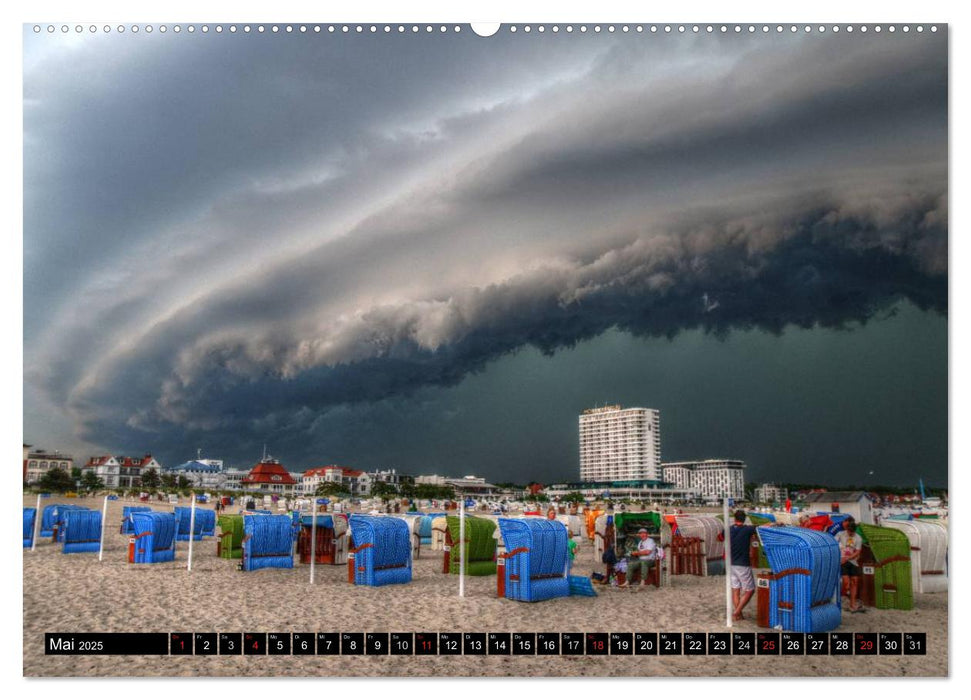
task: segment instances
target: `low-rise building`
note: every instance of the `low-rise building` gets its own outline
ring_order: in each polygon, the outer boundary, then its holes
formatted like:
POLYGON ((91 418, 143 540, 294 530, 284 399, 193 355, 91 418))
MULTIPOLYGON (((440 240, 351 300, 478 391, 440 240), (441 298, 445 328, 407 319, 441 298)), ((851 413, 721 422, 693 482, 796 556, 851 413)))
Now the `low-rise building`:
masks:
POLYGON ((119 457, 119 488, 134 488, 141 485, 141 475, 149 469, 153 469, 157 472, 161 472, 163 467, 151 454, 147 454, 140 458, 119 457))
POLYGON ((121 456, 104 455, 90 458, 88 462, 82 467, 82 473, 93 472, 108 489, 127 488, 135 488, 141 486, 141 474, 149 468, 161 472, 163 467, 152 455, 147 454, 140 458, 121 456))
POLYGON ((461 478, 457 478, 435 475, 416 476, 413 482, 417 485, 447 486, 452 488, 457 495, 488 496, 494 495, 499 490, 497 486, 486 482, 484 478, 468 475, 461 478))
POLYGON ((249 475, 249 471, 232 468, 227 468, 222 471, 223 483, 222 489, 227 490, 232 490, 237 491, 243 489, 242 481, 249 475))
POLYGON ((37 483, 50 469, 58 468, 70 473, 74 465, 73 458, 69 455, 62 454, 57 451, 49 452, 43 449, 29 450, 30 445, 25 445, 24 468, 24 481, 29 484, 37 483))
POLYGON ((447 477, 438 475, 421 475, 415 477, 414 482, 417 485, 430 485, 441 486, 445 485, 447 477))
POLYGON ((415 484, 415 477, 399 473, 393 468, 389 470, 377 470, 368 472, 372 485, 378 482, 382 482, 390 484, 398 488, 403 484, 410 483, 415 484))
MULTIPOLYGON (((201 459, 195 459, 165 470, 167 473, 171 473, 177 476, 182 476, 189 480, 194 488, 212 489, 216 490, 225 488, 226 479, 223 472, 221 460, 201 459)), ((245 476, 246 472, 240 472, 240 479, 245 476)))
POLYGON ((82 474, 92 472, 99 478, 106 488, 118 488, 120 471, 120 464, 117 458, 111 455, 101 455, 103 456, 91 457, 89 460, 82 468, 82 474))
POLYGON ((696 500, 699 495, 696 489, 681 487, 670 483, 654 480, 625 480, 627 481, 562 483, 546 486, 542 492, 551 498, 560 498, 570 493, 579 493, 589 500, 647 500, 665 503, 679 502, 696 500))
POLYGON ((246 491, 262 492, 271 494, 290 495, 294 493, 296 482, 290 474, 279 461, 271 457, 265 457, 261 462, 254 466, 246 476, 240 482, 242 489, 246 491))
POLYGON ((318 487, 325 483, 339 483, 345 492, 357 497, 365 497, 370 494, 372 481, 371 476, 363 471, 335 465, 329 465, 309 469, 303 472, 302 489, 304 494, 314 494, 318 487))
POLYGON ((702 499, 719 499, 723 498, 744 499, 744 474, 745 464, 742 460, 722 459, 710 459, 706 460, 663 463, 662 468, 665 481, 684 489, 694 489, 702 499))
POLYGON ((872 511, 872 502, 866 493, 862 491, 849 492, 845 491, 823 491, 810 494, 805 499, 806 509, 810 511, 827 512, 837 512, 851 515, 859 523, 874 524, 875 520, 872 511))
POLYGON ((451 486, 455 491, 457 496, 492 496, 498 491, 498 487, 490 483, 486 482, 484 478, 468 475, 461 478, 447 478, 445 482, 447 486, 451 486))
POLYGON ((788 492, 786 488, 778 486, 772 483, 765 483, 755 489, 754 498, 757 503, 784 503, 788 497, 788 492))

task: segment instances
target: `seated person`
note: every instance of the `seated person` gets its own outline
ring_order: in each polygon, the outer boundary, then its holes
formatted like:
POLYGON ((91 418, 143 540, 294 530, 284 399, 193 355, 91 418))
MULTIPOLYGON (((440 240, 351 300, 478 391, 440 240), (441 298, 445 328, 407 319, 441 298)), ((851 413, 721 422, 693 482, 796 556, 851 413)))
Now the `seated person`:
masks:
POLYGON ((629 582, 632 582, 638 574, 640 576, 641 586, 646 586, 649 572, 657 559, 657 546, 654 540, 649 535, 645 528, 641 528, 638 532, 638 540, 635 548, 629 553, 630 561, 628 568, 629 572, 629 582))

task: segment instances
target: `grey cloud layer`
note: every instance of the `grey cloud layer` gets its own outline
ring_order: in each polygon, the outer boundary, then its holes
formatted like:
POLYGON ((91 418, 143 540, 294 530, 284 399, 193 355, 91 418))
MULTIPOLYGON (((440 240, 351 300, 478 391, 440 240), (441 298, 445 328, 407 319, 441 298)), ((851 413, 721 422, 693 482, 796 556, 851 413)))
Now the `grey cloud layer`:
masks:
POLYGON ((672 336, 689 327, 725 334, 734 328, 837 327, 868 318, 900 298, 945 313, 947 264, 946 49, 944 37, 678 38, 592 37, 574 42, 503 40, 502 49, 472 37, 366 44, 340 39, 315 44, 213 41, 181 46, 133 41, 121 50, 87 46, 38 58, 25 73, 25 177, 25 333, 27 390, 67 408, 80 437, 115 446, 188 444, 198 436, 225 446, 255 434, 298 443, 321 410, 409 394, 424 386, 451 385, 503 354, 530 343, 548 353, 617 327, 638 335, 672 336), (40 272, 53 266, 66 271, 48 283, 40 272))

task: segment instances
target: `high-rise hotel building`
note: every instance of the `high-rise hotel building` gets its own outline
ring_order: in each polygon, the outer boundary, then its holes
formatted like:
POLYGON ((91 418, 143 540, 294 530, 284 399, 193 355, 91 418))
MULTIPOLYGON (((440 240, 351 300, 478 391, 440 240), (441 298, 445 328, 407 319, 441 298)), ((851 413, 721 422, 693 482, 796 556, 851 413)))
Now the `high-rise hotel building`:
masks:
POLYGON ((659 410, 640 408, 623 409, 619 404, 597 408, 586 409, 579 417, 580 477, 583 482, 607 482, 633 480, 660 480, 662 476, 660 466, 661 454, 660 445, 659 410))

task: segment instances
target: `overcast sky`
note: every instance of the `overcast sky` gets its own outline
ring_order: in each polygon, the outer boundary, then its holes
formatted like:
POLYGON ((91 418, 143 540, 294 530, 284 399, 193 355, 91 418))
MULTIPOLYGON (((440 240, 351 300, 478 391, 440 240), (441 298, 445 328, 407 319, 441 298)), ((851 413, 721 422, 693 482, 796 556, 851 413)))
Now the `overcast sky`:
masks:
POLYGON ((795 35, 508 34, 263 34, 36 35, 24 28, 24 440, 82 458, 100 451, 155 454, 167 465, 204 453, 244 468, 256 463, 264 445, 292 471, 329 463, 421 473, 478 474, 495 481, 562 481, 578 478, 577 413, 605 401, 660 409, 663 459, 735 458, 747 461, 751 480, 946 484, 947 475, 947 48, 945 34, 795 35))

